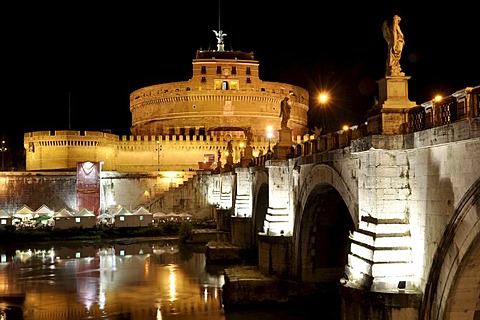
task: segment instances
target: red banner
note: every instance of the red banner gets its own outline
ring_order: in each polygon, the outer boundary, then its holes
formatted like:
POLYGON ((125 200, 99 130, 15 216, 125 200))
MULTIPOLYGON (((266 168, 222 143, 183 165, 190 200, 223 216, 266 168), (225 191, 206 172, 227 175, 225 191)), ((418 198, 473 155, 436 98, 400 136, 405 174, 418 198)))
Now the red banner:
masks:
POLYGON ((76 188, 77 211, 85 208, 93 212, 98 217, 100 208, 100 172, 101 170, 99 162, 78 162, 77 165, 76 188))

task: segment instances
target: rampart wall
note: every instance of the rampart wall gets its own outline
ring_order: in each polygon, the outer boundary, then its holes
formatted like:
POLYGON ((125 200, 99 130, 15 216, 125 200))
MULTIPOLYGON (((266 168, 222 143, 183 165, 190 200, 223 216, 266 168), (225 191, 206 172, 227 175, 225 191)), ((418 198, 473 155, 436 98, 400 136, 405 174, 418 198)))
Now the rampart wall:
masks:
MULTIPOLYGON (((199 162, 204 162, 206 155, 218 162, 218 151, 221 155, 220 161, 225 165, 228 141, 232 142, 234 164, 239 162, 241 155, 247 142, 244 133, 239 131, 226 133, 222 136, 204 136, 174 135, 156 136, 150 135, 120 136, 108 133, 87 131, 42 131, 38 132, 26 133, 24 137, 24 146, 26 150, 26 171, 53 170, 75 170, 77 162, 103 162, 102 169, 106 171, 133 172, 139 173, 146 172, 171 171, 191 172, 199 169, 199 162)), ((268 152, 269 141, 263 136, 253 136, 251 144, 254 156, 268 152)), ((270 140, 272 148, 276 142, 276 138, 270 140)))

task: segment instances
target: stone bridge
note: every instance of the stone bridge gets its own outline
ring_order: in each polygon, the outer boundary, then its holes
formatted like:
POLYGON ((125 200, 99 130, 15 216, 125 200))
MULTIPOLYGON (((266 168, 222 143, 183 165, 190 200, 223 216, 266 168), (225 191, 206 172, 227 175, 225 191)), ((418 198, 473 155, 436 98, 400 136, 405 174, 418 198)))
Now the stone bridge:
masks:
POLYGON ((457 92, 440 103, 433 102, 400 110, 382 109, 369 115, 368 124, 324 136, 307 137, 293 146, 288 139, 288 128, 279 130, 280 141, 275 145, 273 154, 252 160, 249 166, 240 166, 229 172, 199 174, 198 192, 209 196, 208 202, 215 204, 228 223, 233 245, 258 247, 258 268, 264 274, 319 285, 337 284, 341 293, 343 319, 480 319, 480 86, 457 92))

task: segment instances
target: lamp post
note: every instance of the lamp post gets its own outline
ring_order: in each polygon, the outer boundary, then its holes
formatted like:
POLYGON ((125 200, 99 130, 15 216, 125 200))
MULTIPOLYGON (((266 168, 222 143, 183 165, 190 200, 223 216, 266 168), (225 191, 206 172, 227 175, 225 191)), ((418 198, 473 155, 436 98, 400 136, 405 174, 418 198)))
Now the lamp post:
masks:
POLYGON ((7 148, 5 146, 6 141, 3 139, 2 138, 1 144, 0 151, 2 154, 2 171, 4 171, 4 157, 5 153, 7 150, 7 148))
POLYGON ((266 131, 267 131, 268 145, 268 153, 271 153, 271 139, 273 136, 273 130, 272 126, 267 126, 266 131))
POLYGON ((327 93, 323 92, 319 94, 318 98, 319 104, 320 102, 322 113, 321 111, 322 123, 321 133, 324 134, 326 129, 325 126, 325 112, 324 108, 329 99, 329 97, 327 93))

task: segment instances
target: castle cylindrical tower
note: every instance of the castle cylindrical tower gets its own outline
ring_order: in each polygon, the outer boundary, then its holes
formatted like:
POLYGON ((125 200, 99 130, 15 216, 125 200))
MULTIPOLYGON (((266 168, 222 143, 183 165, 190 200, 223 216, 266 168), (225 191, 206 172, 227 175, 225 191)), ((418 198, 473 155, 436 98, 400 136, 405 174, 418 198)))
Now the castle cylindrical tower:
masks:
POLYGON ((193 77, 187 81, 160 84, 142 88, 130 93, 130 110, 132 114, 132 124, 131 131, 133 135, 171 135, 175 134, 217 136, 226 131, 239 131, 250 128, 252 133, 258 136, 265 135, 267 126, 271 126, 275 131, 281 128, 280 107, 281 101, 288 96, 291 106, 291 112, 288 126, 292 131, 293 136, 302 136, 308 132, 307 117, 309 98, 308 91, 297 86, 283 83, 262 81, 259 77, 259 62, 254 59, 253 53, 234 51, 198 51, 193 63, 193 77))

